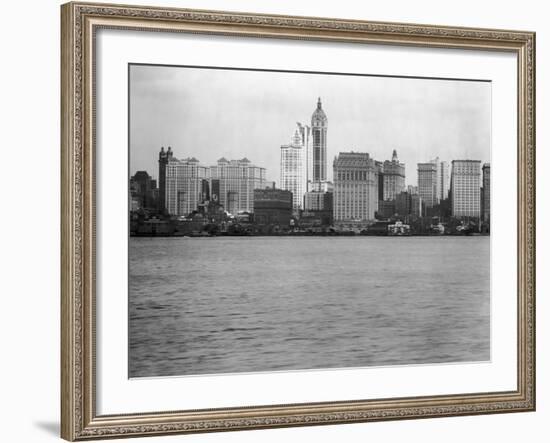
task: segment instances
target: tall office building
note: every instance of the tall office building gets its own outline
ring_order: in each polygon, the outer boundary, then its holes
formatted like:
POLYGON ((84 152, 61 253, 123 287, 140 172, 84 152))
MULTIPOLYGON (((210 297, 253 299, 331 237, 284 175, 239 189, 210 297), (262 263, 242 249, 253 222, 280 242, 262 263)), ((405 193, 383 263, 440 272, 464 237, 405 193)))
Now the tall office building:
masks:
POLYGON ((452 215, 455 217, 480 217, 480 207, 481 161, 477 160, 452 160, 451 183, 451 203, 452 215))
POLYGON ((449 186, 449 167, 448 162, 444 161, 440 161, 439 157, 437 157, 429 162, 433 163, 435 165, 437 178, 436 189, 437 203, 448 198, 449 186))
POLYGON ((368 153, 342 152, 334 159, 333 165, 334 175, 333 215, 335 220, 373 220, 375 212, 377 207, 378 195, 377 177, 375 163, 370 157, 368 153))
POLYGON ((439 191, 440 191, 438 196, 440 201, 449 198, 449 187, 450 183, 449 166, 448 162, 443 161, 438 164, 440 165, 439 170, 439 176, 438 180, 439 184, 439 191))
POLYGON ((426 163, 418 163, 417 167, 418 179, 418 193, 426 208, 433 207, 439 203, 438 192, 438 179, 436 163, 432 162, 426 163))
POLYGON ((173 153, 170 146, 169 146, 166 152, 162 146, 159 154, 159 186, 158 209, 159 213, 164 214, 166 211, 166 167, 168 163, 173 157, 173 153))
POLYGON ((435 157, 437 158, 430 160, 430 163, 433 163, 435 167, 436 171, 436 181, 435 185, 436 189, 435 191, 436 197, 436 203, 434 203, 434 205, 439 203, 441 194, 441 186, 442 182, 441 177, 441 162, 439 161, 439 157, 435 157))
POLYGON ((490 208, 491 204, 490 176, 490 163, 485 163, 482 168, 482 197, 481 208, 482 222, 486 223, 490 223, 490 218, 491 212, 490 208))
POLYGON ((327 149, 327 136, 328 120, 322 106, 321 100, 319 96, 316 110, 312 115, 311 121, 312 141, 312 165, 313 169, 312 174, 312 183, 327 181, 327 159, 326 155, 327 149))
POLYGON ((387 201, 395 199, 397 195, 405 190, 405 164, 399 162, 396 150, 393 150, 392 159, 384 161, 383 168, 383 200, 387 201))
POLYGON ((185 216, 198 209, 198 205, 204 200, 204 182, 209 179, 209 168, 201 165, 199 161, 195 157, 179 160, 171 154, 168 158, 163 168, 165 172, 164 180, 165 186, 165 206, 167 214, 185 216))
POLYGON ((303 175, 304 171, 303 165, 304 155, 304 149, 302 143, 302 138, 297 128, 290 144, 281 146, 280 167, 280 188, 292 192, 293 204, 293 211, 298 211, 303 208, 304 185, 303 175))
POLYGON ((384 183, 383 162, 379 161, 375 161, 375 168, 377 176, 377 190, 378 200, 383 200, 384 198, 384 183))
MULTIPOLYGON (((236 214, 240 211, 252 212, 254 208, 254 190, 257 189, 265 188, 266 178, 266 172, 265 168, 255 166, 246 158, 239 160, 229 160, 222 158, 218 160, 216 165, 210 167, 210 174, 212 181, 216 181, 216 189, 219 202, 226 210, 232 214, 236 214)), ((214 192, 214 186, 212 186, 214 192)))
POLYGON ((303 187, 304 193, 311 190, 310 185, 312 181, 313 161, 311 138, 311 128, 309 125, 305 125, 297 121, 298 132, 300 136, 300 140, 302 147, 302 166, 303 170, 302 174, 303 180, 303 187))

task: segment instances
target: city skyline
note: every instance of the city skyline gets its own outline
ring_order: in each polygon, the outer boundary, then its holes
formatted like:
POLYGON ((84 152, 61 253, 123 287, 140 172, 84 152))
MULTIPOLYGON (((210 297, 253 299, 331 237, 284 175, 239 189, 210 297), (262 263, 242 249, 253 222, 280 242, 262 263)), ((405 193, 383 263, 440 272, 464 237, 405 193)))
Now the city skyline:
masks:
POLYGON ((418 187, 403 184, 405 165, 399 161, 396 151, 392 153, 392 160, 383 163, 371 158, 368 153, 342 152, 333 161, 334 183, 313 180, 310 191, 303 191, 301 176, 303 171, 301 138, 297 129, 293 145, 281 147, 281 164, 285 171, 281 178, 282 186, 276 187, 274 182, 266 182, 266 169, 256 166, 247 159, 219 159, 216 166, 204 166, 195 158, 177 159, 170 148, 159 151, 159 184, 145 171, 138 171, 130 180, 131 211, 146 209, 162 216, 194 217, 199 212, 202 220, 216 220, 223 212, 229 217, 246 214, 248 224, 252 221, 256 210, 256 192, 268 189, 278 195, 279 191, 287 192, 292 204, 286 208, 286 196, 282 207, 275 203, 270 214, 262 220, 282 220, 276 213, 289 211, 282 219, 293 213, 294 223, 312 218, 327 226, 333 222, 372 225, 375 220, 403 217, 407 220, 409 215, 424 217, 448 217, 476 219, 489 230, 490 214, 490 163, 483 164, 483 180, 481 180, 481 160, 452 160, 449 194, 445 194, 447 171, 446 162, 440 162, 438 156, 430 162, 418 164, 418 187))
MULTIPOLYGON (((481 160, 463 158, 446 161, 440 161, 439 156, 431 160, 417 164, 413 172, 417 181, 411 183, 408 180, 406 185, 399 187, 399 190, 388 193, 386 188, 388 187, 387 178, 392 176, 393 172, 382 172, 381 174, 385 180, 384 181, 384 196, 381 200, 390 200, 394 199, 398 193, 406 190, 409 192, 412 187, 417 189, 422 188, 422 177, 419 173, 419 170, 429 165, 433 170, 433 180, 429 186, 433 186, 433 195, 434 203, 429 204, 436 204, 441 200, 446 199, 447 192, 450 192, 451 172, 448 166, 453 162, 475 162, 479 164, 480 173, 485 166, 490 167, 490 162, 483 163, 481 160), (444 176, 438 171, 442 164, 446 164, 446 172, 444 176)), ((194 156, 186 157, 179 157, 177 156, 173 158, 180 163, 192 163, 199 167, 208 169, 208 170, 217 168, 221 162, 239 162, 243 161, 250 164, 255 168, 266 169, 255 164, 245 157, 228 160, 224 157, 220 157, 214 164, 208 165, 202 162, 194 156)), ((162 184, 162 179, 153 173, 159 171, 158 152, 155 160, 156 168, 151 171, 147 170, 136 170, 130 173, 130 176, 138 175, 142 173, 149 174, 151 179, 162 184)), ((335 157, 333 162, 327 162, 327 168, 332 166, 342 154, 350 154, 366 155, 370 157, 370 153, 358 151, 342 151, 335 157)), ((263 179, 266 184, 272 184, 278 188, 285 189, 289 187, 284 184, 285 179, 279 177, 279 181, 273 180, 263 179)), ((398 162, 396 151, 394 150, 391 161, 387 160, 383 162, 373 158, 376 163, 380 163, 383 169, 384 163, 389 164, 391 167, 393 162, 398 162)), ((281 151, 293 147, 306 150, 296 142, 281 146, 281 151)), ((314 191, 327 190, 315 188, 315 181, 311 181, 310 186, 314 191)), ((167 147, 169 155, 173 155, 174 151, 171 147, 167 147)), ((404 163, 399 162, 400 168, 407 167, 404 163)), ((300 194, 306 194, 305 188, 301 188, 300 194)), ((293 164, 293 168, 302 169, 302 166, 297 166, 293 164)), ((161 153, 164 152, 165 147, 161 146, 161 153)), ((206 175, 202 178, 212 178, 206 175)), ((328 183, 333 185, 333 180, 328 183)))
POLYGON ((416 164, 428 162, 437 155, 442 160, 474 158, 484 163, 490 163, 490 82, 357 76, 150 66, 134 65, 131 69, 130 110, 131 114, 130 129, 131 144, 130 173, 146 169, 156 179, 158 170, 156 154, 161 146, 171 146, 180 158, 195 157, 205 166, 215 165, 218 158, 249 158, 254 164, 267 170, 267 180, 276 182, 280 175, 280 146, 289 143, 298 122, 308 124, 319 96, 330 123, 327 136, 327 179, 333 181, 331 163, 340 152, 368 152, 371 157, 379 161, 390 160, 394 148, 399 154, 399 158, 406 166, 405 185, 417 185, 416 164), (198 87, 203 81, 209 88, 198 87))

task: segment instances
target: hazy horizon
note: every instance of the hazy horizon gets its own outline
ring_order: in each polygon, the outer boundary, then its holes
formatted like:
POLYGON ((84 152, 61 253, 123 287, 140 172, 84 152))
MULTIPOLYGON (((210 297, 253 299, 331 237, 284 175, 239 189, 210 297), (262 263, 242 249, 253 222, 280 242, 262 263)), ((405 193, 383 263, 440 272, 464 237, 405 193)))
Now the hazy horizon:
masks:
POLYGON ((266 168, 266 180, 279 182, 280 146, 289 143, 298 122, 309 125, 319 96, 328 119, 327 144, 327 178, 332 181, 332 161, 336 154, 346 151, 368 152, 375 160, 389 160, 395 148, 400 161, 406 164, 406 184, 417 185, 417 164, 439 157, 441 161, 468 159, 490 162, 491 134, 491 83, 486 81, 452 80, 242 70, 144 65, 130 65, 130 175, 145 169, 153 178, 158 178, 158 153, 161 147, 171 146, 176 158, 196 157, 206 166, 214 165, 219 158, 236 159, 247 157, 254 165, 266 168))

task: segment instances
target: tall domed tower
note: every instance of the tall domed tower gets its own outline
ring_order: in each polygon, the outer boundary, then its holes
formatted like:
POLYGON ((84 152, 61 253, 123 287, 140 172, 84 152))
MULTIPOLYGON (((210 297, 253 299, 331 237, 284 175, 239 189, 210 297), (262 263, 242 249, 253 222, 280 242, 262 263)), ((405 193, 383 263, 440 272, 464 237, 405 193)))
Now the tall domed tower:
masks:
POLYGON ((317 182, 326 181, 327 177, 327 159, 326 154, 328 120, 324 111, 323 111, 320 97, 319 96, 316 109, 312 115, 311 123, 312 139, 313 163, 313 170, 312 179, 314 183, 317 182))

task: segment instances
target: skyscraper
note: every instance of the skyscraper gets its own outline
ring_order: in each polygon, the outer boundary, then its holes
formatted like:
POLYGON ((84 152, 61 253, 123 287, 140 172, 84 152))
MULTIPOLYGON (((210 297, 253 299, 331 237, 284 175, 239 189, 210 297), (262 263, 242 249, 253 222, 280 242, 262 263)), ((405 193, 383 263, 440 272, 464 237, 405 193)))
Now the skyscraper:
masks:
POLYGON ((379 161, 375 161, 375 168, 377 176, 377 184, 378 188, 377 190, 378 200, 383 200, 384 198, 384 179, 383 166, 383 162, 379 161))
POLYGON ((418 192, 426 208, 430 208, 439 203, 437 192, 438 188, 438 179, 436 163, 432 162, 426 163, 418 163, 418 192))
POLYGON ((430 162, 434 164, 436 168, 436 174, 437 178, 436 187, 436 191, 437 203, 448 198, 449 186, 449 168, 448 163, 444 161, 440 161, 439 157, 436 158, 430 161, 430 162))
POLYGON ((436 181, 435 185, 436 189, 435 192, 436 200, 434 204, 434 205, 439 203, 440 199, 441 191, 441 183, 442 185, 441 176, 441 164, 439 160, 439 156, 434 159, 430 160, 430 163, 433 163, 435 167, 436 173, 436 181))
POLYGON ((303 178, 303 187, 304 193, 310 191, 310 184, 312 180, 313 162, 312 154, 311 137, 311 127, 307 125, 297 122, 297 126, 301 141, 302 147, 302 164, 303 170, 302 174, 303 178))
POLYGON ((159 154, 159 190, 158 207, 158 211, 162 214, 166 212, 166 166, 169 160, 173 157, 173 153, 170 146, 169 146, 166 152, 162 146, 159 154))
POLYGON ((335 220, 373 220, 377 205, 378 195, 377 176, 374 160, 370 158, 368 153, 342 152, 334 159, 333 167, 334 169, 334 195, 333 200, 335 220))
POLYGON ((440 162, 440 166, 439 179, 438 179, 440 186, 439 200, 446 200, 449 196, 449 186, 450 184, 449 165, 447 161, 440 162))
MULTIPOLYGON (((265 168, 255 166, 246 158, 239 160, 229 160, 222 158, 218 160, 216 165, 210 167, 210 172, 212 181, 216 180, 216 189, 219 182, 219 203, 230 213, 235 214, 241 211, 253 212, 254 204, 254 189, 258 189, 265 188, 266 179, 265 178, 266 172, 265 168)), ((214 186, 212 186, 214 192, 214 186)))
POLYGON ((490 216, 491 212, 490 208, 491 202, 490 177, 490 163, 485 163, 482 168, 482 185, 483 183, 482 191, 482 205, 481 209, 482 213, 482 222, 486 223, 490 223, 490 216))
POLYGON ((320 97, 319 96, 316 109, 312 115, 311 121, 312 141, 312 165, 313 169, 312 174, 312 181, 315 182, 327 181, 327 160, 326 156, 327 144, 327 136, 328 120, 324 111, 323 111, 320 97))
POLYGON ((452 215, 455 217, 480 217, 480 191, 481 173, 480 169, 481 161, 477 160, 452 160, 451 183, 452 215))
POLYGON ((304 184, 303 176, 304 170, 303 166, 304 154, 304 150, 302 142, 302 138, 297 128, 290 144, 281 146, 280 169, 280 183, 281 189, 292 192, 293 204, 293 210, 297 211, 303 208, 304 184))
POLYGON ((209 168, 200 164, 199 160, 193 157, 179 160, 171 154, 168 158, 164 166, 165 174, 165 205, 167 213, 173 215, 185 216, 198 209, 198 205, 203 201, 203 195, 204 187, 203 182, 209 178, 209 168))
POLYGON ((396 150, 393 150, 392 156, 392 160, 385 160, 383 166, 383 200, 387 201, 395 199, 398 194, 405 190, 405 164, 399 162, 396 150))

